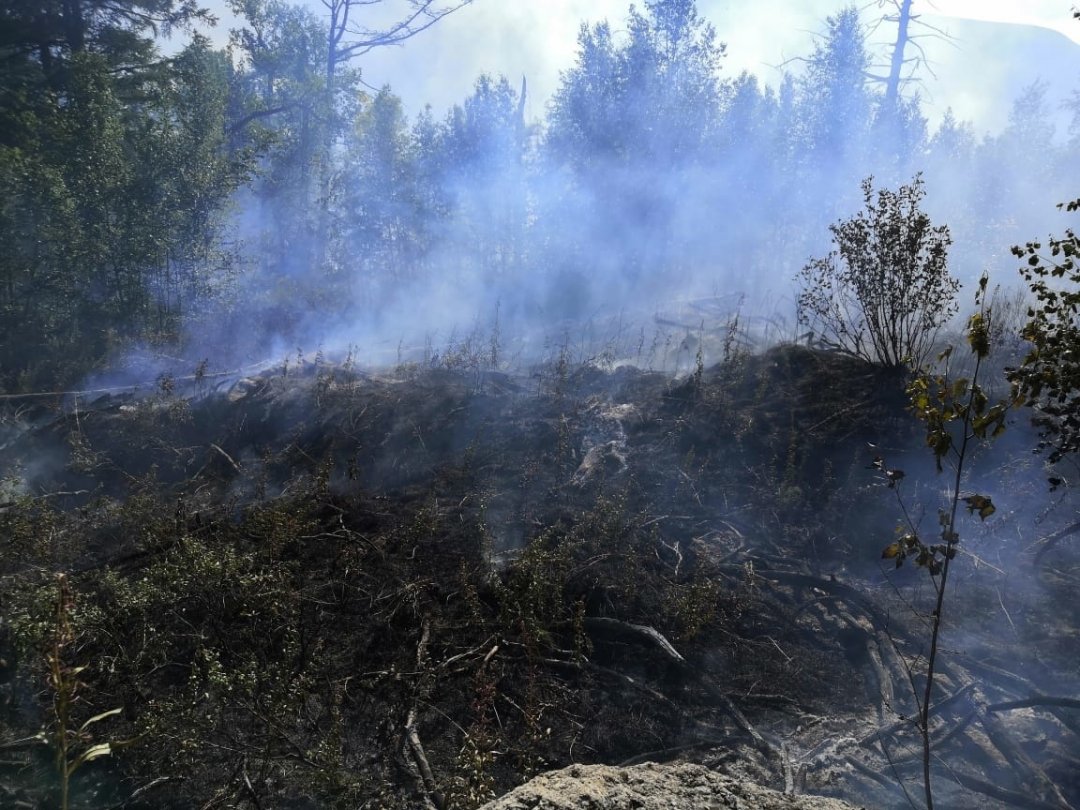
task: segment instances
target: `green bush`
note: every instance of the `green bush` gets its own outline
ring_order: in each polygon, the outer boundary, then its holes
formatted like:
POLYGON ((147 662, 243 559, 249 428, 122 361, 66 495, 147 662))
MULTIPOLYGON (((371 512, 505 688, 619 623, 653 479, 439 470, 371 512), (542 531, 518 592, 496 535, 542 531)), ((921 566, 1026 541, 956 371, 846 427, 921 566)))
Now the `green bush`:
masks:
MULTIPOLYGON (((1080 354, 1076 351, 1080 343, 1080 237, 1071 229, 1067 229, 1063 238, 1049 238, 1045 248, 1041 242, 1028 242, 1025 246, 1012 248, 1013 255, 1026 261, 1020 272, 1029 286, 1035 303, 1027 311, 1028 319, 1020 335, 1030 343, 1030 350, 1019 367, 1009 370, 1008 375, 1017 396, 1034 408, 1041 433, 1040 448, 1049 450, 1052 463, 1080 450, 1080 354)), ((1072 212, 1080 210, 1079 199, 1061 206, 1072 212)))
POLYGON ((811 260, 797 276, 802 288, 798 301, 800 324, 811 327, 817 340, 828 347, 889 367, 921 367, 932 353, 938 332, 956 312, 955 296, 960 284, 947 273, 947 253, 952 240, 947 226, 934 227, 919 205, 925 194, 920 174, 896 192, 886 189, 873 192, 872 177, 862 181, 865 209, 849 219, 830 226, 836 248, 825 257, 811 260))

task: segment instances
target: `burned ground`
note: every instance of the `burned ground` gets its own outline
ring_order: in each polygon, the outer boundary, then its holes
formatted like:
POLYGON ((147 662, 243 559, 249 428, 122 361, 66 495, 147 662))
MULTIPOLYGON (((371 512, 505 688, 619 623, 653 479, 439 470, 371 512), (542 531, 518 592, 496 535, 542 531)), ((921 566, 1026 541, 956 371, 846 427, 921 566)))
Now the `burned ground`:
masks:
MULTIPOLYGON (((921 615, 901 598, 915 578, 888 585, 876 561, 896 522, 895 502, 869 464, 881 447, 905 454, 921 440, 905 406, 904 379, 838 355, 787 345, 684 376, 556 358, 523 374, 410 364, 381 374, 319 359, 223 383, 165 381, 153 394, 58 403, 2 449, 11 477, 4 508, 4 741, 47 735, 5 748, 5 806, 35 806, 48 798, 57 717, 47 674, 52 660, 80 686, 68 727, 116 707, 123 711, 91 726, 78 743, 138 740, 76 776, 77 804, 88 807, 476 806, 540 771, 571 764, 689 759, 792 791, 820 792, 884 806, 907 806, 897 776, 916 786, 919 766, 908 675, 927 645, 921 615), (58 572, 65 572, 63 608, 57 610, 58 572)), ((1075 609, 1061 598, 1076 589, 1076 562, 1061 543, 1026 564, 1043 584, 1004 602, 1000 579, 971 576, 959 588, 955 611, 969 620, 946 660, 934 718, 945 806, 1057 807, 1080 803, 1076 741, 1075 609)))

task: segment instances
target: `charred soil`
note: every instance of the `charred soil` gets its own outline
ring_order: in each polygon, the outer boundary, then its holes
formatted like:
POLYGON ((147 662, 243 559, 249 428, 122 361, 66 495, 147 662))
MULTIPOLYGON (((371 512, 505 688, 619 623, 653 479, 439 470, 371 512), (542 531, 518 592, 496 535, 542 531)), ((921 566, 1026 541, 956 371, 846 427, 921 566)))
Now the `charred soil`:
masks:
MULTIPOLYGON (((0 755, 0 804, 30 807, 52 800, 58 735, 71 728, 72 753, 112 741, 111 757, 91 758, 73 779, 73 807, 476 807, 541 772, 573 764, 687 760, 792 793, 821 793, 882 806, 907 806, 899 782, 917 778, 908 669, 922 651, 921 620, 882 579, 875 553, 897 520, 870 468, 872 445, 899 448, 918 442, 899 377, 843 356, 787 345, 676 379, 634 368, 553 363, 519 374, 411 366, 380 374, 320 361, 182 392, 168 385, 150 395, 58 403, 3 446, 8 482, 0 517, 4 537, 0 755), (48 673, 54 662, 77 683, 78 699, 61 723, 48 673)), ((1034 624, 1005 647, 990 637, 979 656, 954 656, 943 669, 942 705, 935 712, 948 807, 1080 805, 1077 706, 1057 696, 1077 684, 1059 654, 1077 648, 1065 630, 1051 633, 1059 648, 1018 668, 1016 653, 1039 646, 1034 624)), ((1048 580, 1059 593, 1077 568, 1055 557, 1048 580)), ((1049 608, 1032 600, 1023 620, 1037 624, 1049 608)), ((1076 616, 1057 614, 1057 626, 1076 628, 1076 616)))

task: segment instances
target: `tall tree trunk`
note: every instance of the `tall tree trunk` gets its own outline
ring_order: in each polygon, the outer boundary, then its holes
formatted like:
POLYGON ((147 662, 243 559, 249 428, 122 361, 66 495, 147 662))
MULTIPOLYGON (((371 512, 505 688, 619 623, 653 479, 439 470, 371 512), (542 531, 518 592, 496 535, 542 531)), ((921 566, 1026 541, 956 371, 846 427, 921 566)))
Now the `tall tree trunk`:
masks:
POLYGON ((339 47, 346 30, 350 8, 349 0, 333 0, 329 4, 330 22, 328 31, 322 108, 319 112, 318 121, 319 127, 316 159, 317 217, 314 236, 315 242, 314 260, 316 273, 325 270, 328 253, 332 158, 335 130, 333 123, 336 99, 336 67, 342 57, 339 47))
POLYGON ((897 21, 898 29, 897 40, 893 47, 889 73, 886 83, 885 107, 890 113, 895 110, 899 102, 899 93, 902 80, 902 73, 904 62, 904 55, 909 38, 909 30, 913 0, 900 0, 898 7, 898 17, 897 21))

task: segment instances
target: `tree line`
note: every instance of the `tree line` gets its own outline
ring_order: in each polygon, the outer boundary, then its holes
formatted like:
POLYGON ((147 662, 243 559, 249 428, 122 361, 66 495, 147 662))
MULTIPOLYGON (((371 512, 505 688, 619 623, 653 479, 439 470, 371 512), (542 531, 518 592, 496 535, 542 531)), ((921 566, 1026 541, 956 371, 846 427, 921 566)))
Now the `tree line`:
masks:
MULTIPOLYGON (((483 74, 468 97, 441 116, 428 107, 412 119, 390 87, 368 88, 358 68, 371 49, 408 40, 467 3, 385 2, 398 16, 381 28, 367 28, 367 2, 325 0, 325 14, 277 0, 234 0, 238 26, 227 48, 215 48, 200 30, 210 15, 188 0, 61 1, 5 4, 0 49, 0 235, 0 384, 9 392, 72 384, 131 346, 188 344, 192 352, 263 352, 274 337, 296 342, 336 323, 403 328, 401 301, 452 299, 464 322, 498 306, 511 318, 546 322, 708 284, 753 293, 782 291, 821 242, 829 224, 854 207, 863 178, 894 185, 923 171, 930 203, 951 225, 960 278, 973 277, 987 264, 1011 262, 1007 248, 1039 231, 1045 210, 1029 210, 1028 201, 1067 199, 1064 177, 1075 176, 1080 117, 1063 139, 1050 132, 1044 85, 1032 86, 1013 102, 1008 127, 984 138, 950 113, 931 130, 911 74, 913 5, 902 1, 877 24, 896 27, 896 44, 883 56, 870 44, 869 23, 853 5, 825 19, 813 49, 771 85, 750 74, 726 75, 722 38, 690 0, 648 0, 619 24, 583 23, 575 56, 540 122, 524 118, 527 83, 483 74), (189 31, 180 51, 163 54, 160 34, 189 31)), ((423 39, 409 44, 423 60, 423 39)))

